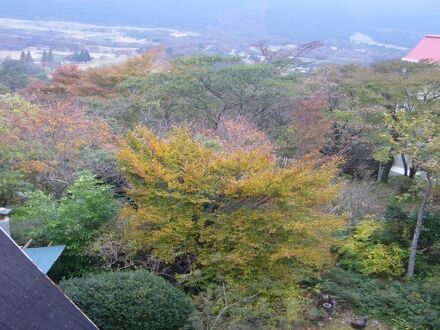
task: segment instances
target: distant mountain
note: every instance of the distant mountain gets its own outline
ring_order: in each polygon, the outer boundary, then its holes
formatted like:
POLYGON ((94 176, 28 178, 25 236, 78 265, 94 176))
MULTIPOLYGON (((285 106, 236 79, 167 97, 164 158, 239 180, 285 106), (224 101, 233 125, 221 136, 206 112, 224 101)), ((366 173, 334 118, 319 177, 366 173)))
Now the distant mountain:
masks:
POLYGON ((303 1, 277 0, 270 7, 268 14, 269 27, 272 33, 290 35, 304 40, 319 39, 325 40, 330 39, 346 39, 357 32, 365 33, 381 43, 394 44, 401 46, 412 47, 425 33, 440 33, 440 0, 359 0, 303 1))
POLYGON ((202 31, 207 28, 228 29, 228 33, 241 33, 252 34, 256 40, 278 36, 294 42, 316 40, 348 41, 351 36, 358 32, 368 35, 380 43, 411 47, 426 33, 440 33, 440 0, 434 0, 308 0, 221 0, 215 1, 195 0, 24 0, 3 0, 0 9, 0 16, 13 18, 69 20, 87 23, 112 24, 147 26, 164 26, 198 30, 202 31))

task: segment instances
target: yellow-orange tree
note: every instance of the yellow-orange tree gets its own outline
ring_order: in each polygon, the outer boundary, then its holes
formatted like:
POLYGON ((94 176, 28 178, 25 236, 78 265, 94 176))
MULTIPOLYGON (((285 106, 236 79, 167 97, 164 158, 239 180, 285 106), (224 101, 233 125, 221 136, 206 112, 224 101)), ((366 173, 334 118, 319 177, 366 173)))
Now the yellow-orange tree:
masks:
POLYGON ((86 168, 84 153, 88 150, 97 150, 105 148, 111 148, 112 135, 107 125, 101 120, 88 118, 83 108, 76 102, 63 100, 51 102, 41 107, 33 104, 18 96, 7 95, 0 99, 0 166, 7 166, 19 170, 25 174, 30 182, 47 191, 58 196, 74 181, 79 170, 86 168))
POLYGON ((318 270, 332 263, 333 259, 330 249, 334 241, 331 234, 342 225, 341 220, 317 210, 317 206, 330 200, 338 190, 332 182, 338 166, 334 161, 318 166, 311 161, 300 161, 282 169, 266 148, 256 148, 252 150, 213 150, 194 140, 186 128, 173 129, 164 140, 145 128, 139 127, 128 135, 121 143, 119 158, 122 167, 131 182, 129 193, 137 207, 127 207, 125 211, 131 225, 130 235, 135 248, 139 251, 151 252, 169 262, 179 255, 185 254, 194 257, 193 269, 204 275, 205 279, 230 283, 249 292, 269 293, 271 288, 289 285, 298 281, 298 274, 306 270, 318 270))
POLYGON ((138 77, 145 77, 154 69, 158 69, 159 65, 157 65, 156 61, 162 53, 162 49, 155 49, 116 65, 97 68, 91 68, 87 70, 80 70, 76 65, 70 65, 58 67, 53 74, 53 83, 49 85, 40 82, 31 84, 27 88, 27 93, 43 102, 49 96, 89 97, 106 98, 115 93, 119 84, 129 78, 138 77))

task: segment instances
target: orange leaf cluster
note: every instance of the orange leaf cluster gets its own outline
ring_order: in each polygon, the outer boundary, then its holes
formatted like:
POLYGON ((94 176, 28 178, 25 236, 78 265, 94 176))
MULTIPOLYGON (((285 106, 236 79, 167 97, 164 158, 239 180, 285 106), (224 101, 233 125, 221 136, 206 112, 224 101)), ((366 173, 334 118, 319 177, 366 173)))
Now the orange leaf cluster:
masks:
POLYGON ((48 94, 61 96, 80 97, 107 97, 115 92, 118 84, 129 78, 133 77, 146 76, 154 69, 158 59, 163 51, 159 49, 150 51, 137 57, 132 58, 121 64, 105 67, 93 68, 83 71, 74 65, 62 66, 56 69, 53 75, 53 84, 47 85, 39 83, 28 86, 27 93, 38 97, 43 97, 48 94))
POLYGON ((37 183, 47 186, 52 181, 63 183, 62 186, 71 183, 80 167, 82 158, 80 155, 84 149, 110 148, 112 144, 112 133, 106 124, 99 120, 88 118, 82 108, 76 102, 59 101, 50 103, 43 107, 37 107, 17 97, 8 97, 1 100, 0 111, 4 119, 5 130, 0 143, 3 147, 11 150, 13 166, 32 176, 37 183))

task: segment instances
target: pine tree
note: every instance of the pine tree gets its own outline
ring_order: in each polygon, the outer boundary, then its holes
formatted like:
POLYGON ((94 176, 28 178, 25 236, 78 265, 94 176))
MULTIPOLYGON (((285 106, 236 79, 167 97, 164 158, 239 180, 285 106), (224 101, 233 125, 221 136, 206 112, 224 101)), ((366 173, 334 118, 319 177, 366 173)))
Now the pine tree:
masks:
POLYGON ((25 62, 26 60, 26 55, 24 51, 21 52, 20 61, 25 62))
POLYGON ((91 59, 90 53, 86 50, 82 50, 80 55, 82 63, 83 62, 87 62, 91 61, 92 57, 91 59))
POLYGON ((81 62, 81 60, 80 53, 76 51, 75 51, 71 58, 72 58, 72 61, 77 62, 81 62))
POLYGON ((82 50, 79 52, 75 52, 72 57, 72 60, 76 62, 83 63, 85 63, 91 61, 92 59, 89 52, 86 50, 82 50))
POLYGON ((29 50, 28 49, 26 56, 26 62, 28 63, 32 63, 33 61, 32 55, 31 54, 29 50))
POLYGON ((48 55, 45 49, 44 52, 43 51, 41 62, 43 63, 47 63, 48 61, 48 55))
POLYGON ((52 63, 54 62, 54 56, 52 50, 53 49, 50 49, 47 56, 47 62, 52 63))

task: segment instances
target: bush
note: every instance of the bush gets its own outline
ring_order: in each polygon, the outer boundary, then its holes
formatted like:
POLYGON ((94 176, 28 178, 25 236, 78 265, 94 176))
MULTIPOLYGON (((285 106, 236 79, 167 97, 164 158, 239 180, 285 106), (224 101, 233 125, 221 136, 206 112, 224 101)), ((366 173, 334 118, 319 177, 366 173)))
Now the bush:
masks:
MULTIPOLYGON (((0 165, 0 205, 5 206, 11 206, 15 204, 18 200, 18 194, 28 190, 31 186, 25 182, 23 174, 17 171, 6 168, 2 168, 0 165)), ((1 132, 1 126, 0 129, 1 132)))
POLYGON ((88 171, 82 171, 79 175, 75 182, 69 187, 68 193, 59 200, 57 200, 41 191, 37 191, 27 194, 28 199, 25 205, 17 210, 17 220, 24 222, 31 221, 40 224, 32 229, 28 235, 35 239, 44 238, 56 244, 66 244, 69 251, 82 252, 95 236, 102 226, 112 220, 115 216, 117 212, 117 207, 115 199, 109 186, 105 185, 88 171))
POLYGON ((68 296, 102 329, 111 329, 124 330, 141 329, 145 330, 152 329, 178 329, 184 326, 193 308, 190 300, 184 293, 161 278, 146 271, 103 273, 82 278, 76 278, 61 282, 60 285, 68 296))
POLYGON ((372 279, 363 275, 349 272, 336 267, 330 272, 324 275, 321 287, 325 293, 331 294, 336 296, 340 305, 345 308, 353 308, 360 314, 368 315, 386 321, 396 329, 412 329, 416 330, 421 329, 428 330, 440 329, 440 281, 438 277, 426 278, 422 280, 409 282, 391 281, 372 279))
POLYGON ((361 224, 357 227, 355 232, 351 238, 346 241, 339 251, 342 255, 340 261, 340 265, 344 268, 353 271, 359 272, 366 275, 370 275, 386 277, 399 277, 404 272, 404 262, 406 258, 406 250, 401 248, 398 244, 394 243, 386 244, 382 243, 384 227, 384 223, 377 221, 369 221, 361 224))
MULTIPOLYGON (((296 325, 305 319, 309 321, 320 317, 319 310, 315 310, 311 313, 304 315, 310 306, 307 306, 308 300, 303 297, 303 293, 295 285, 289 288, 278 288, 285 297, 281 298, 277 297, 268 298, 262 297, 257 293, 250 296, 244 295, 240 292, 240 288, 236 286, 213 286, 193 297, 197 310, 190 319, 193 329, 225 329, 229 330, 236 329, 248 330, 253 329, 296 329, 296 325)), ((268 282, 265 284, 277 287, 277 283, 268 282)))
MULTIPOLYGON (((383 243, 396 242, 405 247, 409 248, 415 228, 417 220, 418 210, 414 211, 407 211, 404 204, 393 203, 387 207, 385 214, 386 221, 385 224, 385 235, 386 241, 383 243)), ((434 208, 430 209, 427 209, 424 216, 424 220, 422 232, 419 243, 419 250, 426 250, 429 252, 431 248, 440 242, 440 212, 434 208)))
POLYGON ((68 193, 59 200, 41 191, 32 192, 27 194, 28 199, 24 206, 16 210, 16 222, 11 226, 13 237, 19 240, 22 244, 31 237, 39 245, 47 245, 50 241, 54 244, 66 245, 66 249, 62 256, 62 260, 51 271, 52 278, 58 279, 63 276, 77 276, 90 268, 90 259, 86 254, 88 246, 97 236, 105 225, 109 224, 117 214, 117 204, 110 187, 104 184, 87 171, 79 172, 78 178, 69 188, 68 193))

